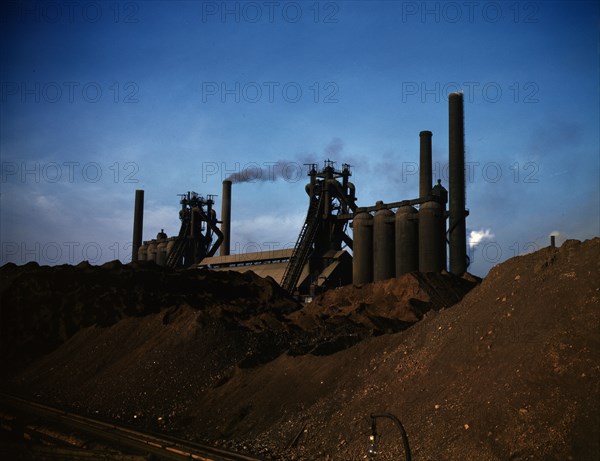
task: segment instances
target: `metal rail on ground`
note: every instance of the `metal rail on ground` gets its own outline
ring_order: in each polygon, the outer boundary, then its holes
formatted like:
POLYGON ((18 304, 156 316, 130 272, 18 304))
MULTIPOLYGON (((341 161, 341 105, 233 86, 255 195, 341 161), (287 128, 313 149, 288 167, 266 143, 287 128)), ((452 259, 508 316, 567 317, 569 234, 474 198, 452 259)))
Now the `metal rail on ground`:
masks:
POLYGON ((17 411, 63 424, 69 427, 101 439, 148 453, 159 460, 170 460, 179 461, 186 460, 209 461, 263 461, 259 458, 188 441, 165 435, 146 432, 83 416, 13 395, 0 393, 0 405, 10 408, 17 411))

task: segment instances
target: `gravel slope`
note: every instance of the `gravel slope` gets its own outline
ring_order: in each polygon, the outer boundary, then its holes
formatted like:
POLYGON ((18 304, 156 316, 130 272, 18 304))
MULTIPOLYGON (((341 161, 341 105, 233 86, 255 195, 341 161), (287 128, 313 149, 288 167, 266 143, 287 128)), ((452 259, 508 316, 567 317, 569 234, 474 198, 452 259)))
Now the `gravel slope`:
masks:
MULTIPOLYGON (((494 268, 483 282, 450 308, 477 282, 440 275, 411 274, 397 280, 333 291, 303 309, 285 296, 272 281, 248 275, 223 275, 223 280, 204 274, 204 289, 186 292, 179 281, 173 293, 165 281, 158 307, 146 308, 140 303, 132 316, 122 308, 106 323, 90 320, 54 344, 54 350, 13 375, 6 385, 70 407, 166 431, 283 460, 317 459, 360 460, 366 455, 370 412, 388 411, 400 417, 408 433, 414 460, 542 460, 595 459, 600 450, 600 238, 583 242, 567 241, 560 249, 546 248, 532 254, 513 258, 494 268)), ((381 460, 402 459, 398 434, 392 425, 381 423, 381 460)), ((15 285, 17 268, 1 268, 3 299, 23 300, 24 292, 15 285)), ((104 269, 108 272, 129 270, 116 267, 104 269)), ((3 333, 6 316, 3 302, 3 333)))

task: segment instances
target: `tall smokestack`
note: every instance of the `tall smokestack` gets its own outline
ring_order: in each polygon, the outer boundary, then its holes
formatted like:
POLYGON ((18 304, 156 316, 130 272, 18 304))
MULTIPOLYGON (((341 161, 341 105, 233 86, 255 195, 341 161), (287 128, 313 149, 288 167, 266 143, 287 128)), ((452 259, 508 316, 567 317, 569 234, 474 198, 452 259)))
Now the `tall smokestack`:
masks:
POLYGON ((220 255, 225 256, 230 254, 230 236, 231 214, 231 199, 232 181, 228 180, 224 180, 222 184, 222 203, 221 218, 222 222, 221 227, 221 231, 224 237, 220 249, 220 255))
POLYGON ((132 261, 138 261, 138 251, 142 243, 143 225, 144 201, 144 190, 136 190, 135 195, 134 222, 133 220, 132 259, 132 261))
POLYGON ((420 131, 420 155, 419 178, 419 197, 422 198, 430 194, 432 189, 432 131, 420 131))
POLYGON ((456 275, 461 275, 466 272, 466 233, 465 210, 464 135, 464 117, 463 94, 455 92, 449 95, 449 220, 450 272, 456 275))

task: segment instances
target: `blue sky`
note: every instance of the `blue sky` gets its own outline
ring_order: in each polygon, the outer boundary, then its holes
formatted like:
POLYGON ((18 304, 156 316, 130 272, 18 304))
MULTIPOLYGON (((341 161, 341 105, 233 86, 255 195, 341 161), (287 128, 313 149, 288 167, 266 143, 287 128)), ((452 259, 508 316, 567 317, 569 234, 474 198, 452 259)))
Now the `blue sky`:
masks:
POLYGON ((233 185, 232 249, 237 252, 286 247, 295 241, 307 208, 303 162, 330 159, 352 164, 359 206, 417 198, 419 130, 433 131, 434 174, 447 187, 448 126, 446 93, 462 89, 465 94, 466 155, 470 179, 467 186, 468 232, 471 239, 472 272, 483 276, 495 263, 546 245, 552 232, 560 242, 567 238, 585 239, 600 235, 599 6, 594 2, 417 2, 387 1, 289 2, 113 1, 58 2, 2 2, 1 11, 0 153, 2 165, 0 207, 1 263, 35 260, 44 264, 77 263, 85 258, 96 264, 113 259, 130 260, 134 189, 145 189, 144 239, 152 239, 162 227, 171 236, 179 230, 177 194, 192 190, 204 195, 221 193, 221 181, 231 173, 282 161, 289 165, 287 178, 233 185))

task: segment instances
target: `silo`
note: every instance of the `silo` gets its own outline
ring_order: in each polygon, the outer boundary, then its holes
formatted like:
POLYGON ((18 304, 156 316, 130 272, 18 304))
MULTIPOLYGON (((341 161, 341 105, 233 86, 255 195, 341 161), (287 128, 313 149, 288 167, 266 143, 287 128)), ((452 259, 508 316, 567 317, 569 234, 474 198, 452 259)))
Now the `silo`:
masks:
POLYGON ((395 224, 394 220, 395 216, 391 210, 385 209, 381 209, 377 211, 373 220, 373 280, 377 281, 395 277, 395 224))
POLYGON ((354 217, 352 225, 353 225, 353 284, 361 284, 368 283, 373 281, 373 218, 370 214, 363 210, 358 209, 354 217))
POLYGON ((166 253, 166 255, 167 259, 168 259, 171 253, 172 253, 176 243, 177 239, 176 237, 172 237, 167 240, 166 253))
POLYGON ((157 244, 156 240, 153 240, 149 242, 147 252, 147 260, 150 261, 156 262, 157 248, 157 244))
POLYGON ((147 259, 147 250, 148 246, 146 242, 145 242, 139 247, 138 251, 137 260, 144 261, 148 260, 147 259))
POLYGON ((440 272, 444 266, 443 261, 443 254, 442 242, 444 237, 443 232, 444 219, 442 213, 442 207, 437 201, 430 201, 421 204, 419 211, 418 237, 419 243, 419 271, 424 272, 440 272))
POLYGON ((157 244, 156 263, 161 266, 165 266, 166 265, 167 255, 167 246, 168 244, 166 239, 159 241, 157 244))
POLYGON ((419 248, 418 243, 419 231, 417 210, 411 206, 402 206, 397 210, 395 221, 396 278, 406 273, 419 270, 419 248))

